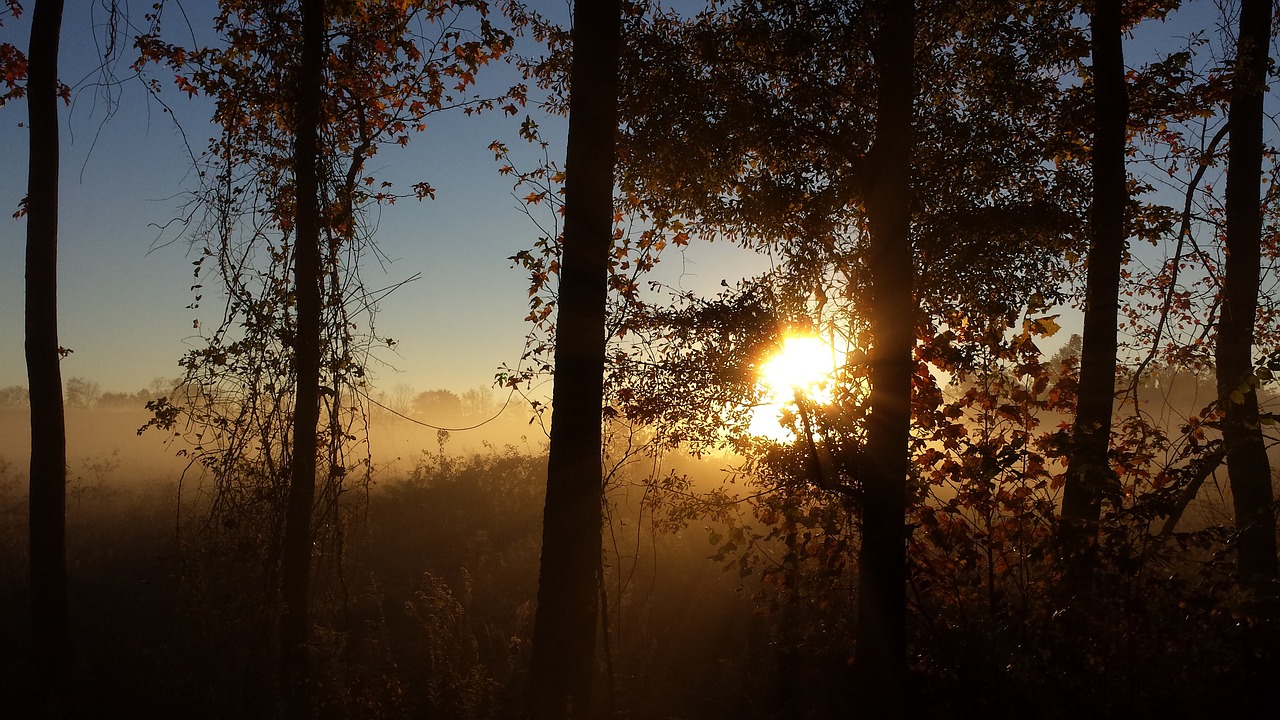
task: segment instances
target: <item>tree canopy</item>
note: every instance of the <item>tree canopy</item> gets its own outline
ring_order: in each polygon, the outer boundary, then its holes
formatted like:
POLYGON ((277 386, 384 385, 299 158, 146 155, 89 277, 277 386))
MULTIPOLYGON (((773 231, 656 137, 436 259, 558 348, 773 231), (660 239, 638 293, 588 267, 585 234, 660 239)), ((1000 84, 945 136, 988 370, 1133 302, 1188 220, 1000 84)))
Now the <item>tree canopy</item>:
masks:
MULTIPOLYGON (((145 400, 152 421, 193 464, 179 491, 184 565, 171 576, 179 608, 215 628, 244 627, 208 643, 232 651, 244 688, 192 669, 173 687, 238 698, 264 715, 592 718, 969 715, 1174 715, 1220 702, 1228 715, 1262 707, 1280 658, 1275 459, 1280 328, 1275 311, 1280 245, 1273 127, 1265 123, 1275 3, 1241 0, 1211 19, 1204 5, 1154 0, 715 0, 693 9, 642 0, 573 4, 571 22, 558 23, 536 4, 474 0, 221 0, 210 25, 217 40, 194 48, 175 38, 176 3, 157 2, 136 34, 136 70, 154 99, 208 98, 212 124, 178 220, 191 244, 191 309, 214 305, 215 323, 198 323, 178 381, 137 394, 107 393, 83 376, 60 380, 54 319, 41 323, 44 376, 0 392, 1 403, 33 413, 73 407, 73 417, 145 400), (366 264, 378 258, 378 212, 402 200, 433 201, 452 168, 425 164, 397 183, 382 164, 447 112, 503 118, 492 174, 531 222, 529 246, 509 259, 528 289, 524 355, 497 370, 496 384, 530 401, 531 432, 549 429, 547 457, 489 447, 470 461, 451 455, 447 425, 481 426, 498 411, 483 393, 378 391, 374 357, 395 347, 374 322, 387 293, 364 286, 366 264), (371 405, 439 432, 407 477, 384 483, 367 437, 371 405), (728 571, 719 581, 750 618, 676 657, 707 585, 700 562, 728 571), (670 260, 708 244, 733 245, 761 268, 694 292, 670 260), (817 378, 771 380, 767 370, 801 341, 819 348, 817 378), (1199 25, 1170 39, 1177 19, 1199 25)), ((48 140, 50 102, 68 93, 34 54, 0 43, 0 105, 41 90, 31 138, 48 140)), ((33 173, 27 230, 49 229, 51 194, 33 173)), ((35 290, 54 265, 36 254, 35 290)))

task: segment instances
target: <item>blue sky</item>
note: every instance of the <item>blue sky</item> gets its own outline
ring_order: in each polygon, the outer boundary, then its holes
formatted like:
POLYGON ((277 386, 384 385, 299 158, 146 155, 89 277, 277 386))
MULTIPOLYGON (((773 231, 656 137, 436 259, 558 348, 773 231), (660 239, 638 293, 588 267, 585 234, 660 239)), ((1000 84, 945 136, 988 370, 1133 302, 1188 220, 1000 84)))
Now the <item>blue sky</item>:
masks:
MULTIPOLYGON (((162 234, 156 226, 175 216, 181 199, 177 193, 193 188, 189 159, 174 124, 135 82, 121 85, 112 115, 93 86, 97 53, 93 27, 105 14, 96 4, 68 3, 60 74, 74 89, 75 103, 63 113, 60 273, 60 343, 76 351, 64 361, 63 375, 89 377, 105 389, 134 390, 147 386, 153 378, 178 376, 181 353, 198 342, 192 330, 191 259, 187 243, 162 234)), ((426 179, 438 190, 435 201, 403 201, 383 210, 375 241, 393 262, 383 268, 371 257, 364 270, 369 287, 390 285, 420 273, 422 278, 397 290, 383 303, 377 324, 381 335, 397 340, 397 350, 379 355, 388 365, 374 364, 378 384, 387 390, 397 384, 462 389, 489 385, 499 365, 519 361, 525 329, 527 278, 506 259, 536 240, 536 230, 520 210, 487 145, 496 138, 521 151, 517 133, 519 119, 491 114, 482 117, 440 116, 404 150, 389 147, 376 157, 374 165, 384 176, 426 179)), ((21 338, 25 222, 9 218, 26 189, 25 103, 15 102, 0 111, 0 318, 0 385, 26 384, 21 338)), ((208 103, 169 97, 192 144, 198 151, 211 131, 208 103)), ((729 248, 703 252, 689 250, 690 267, 710 287, 748 271, 731 268, 722 273, 702 263, 721 264, 729 248)), ((26 47, 26 22, 8 23, 0 30, 8 41, 26 47)), ((193 26, 212 15, 212 1, 186 2, 193 26)), ((559 118, 539 118, 548 139, 562 143, 564 123, 559 118)), ((514 76, 502 66, 489 75, 495 88, 514 76)), ((207 292, 201 317, 207 323, 217 305, 207 292)))
MULTIPOLYGON (((76 352, 63 362, 63 377, 85 376, 112 390, 136 390, 155 378, 179 375, 178 358, 194 344, 190 287, 192 258, 184 241, 159 246, 157 225, 176 215, 180 191, 193 188, 189 161, 174 124, 137 84, 126 82, 118 91, 118 105, 111 116, 93 86, 97 53, 93 27, 106 17, 98 3, 69 2, 63 30, 62 77, 74 86, 75 105, 63 112, 60 278, 61 343, 76 352)), ((426 178, 437 188, 437 200, 418 203, 404 201, 384 210, 376 240, 393 262, 384 271, 370 258, 365 274, 369 287, 389 285, 421 272, 422 279, 403 287, 384 301, 378 323, 381 334, 398 340, 398 352, 381 355, 393 367, 374 367, 378 385, 386 390, 402 383, 418 387, 464 389, 490 384, 499 364, 518 361, 525 331, 526 278, 505 259, 533 243, 537 231, 517 207, 508 178, 499 176, 488 144, 497 138, 517 149, 517 119, 492 114, 478 119, 452 115, 436 121, 405 150, 387 149, 377 156, 375 166, 387 175, 426 178)), ((21 338, 25 222, 9 218, 26 189, 25 102, 0 107, 0 338, 0 386, 26 383, 21 338)), ((714 291, 722 278, 733 281, 765 265, 765 260, 720 244, 689 247, 684 257, 667 256, 663 279, 686 289, 714 291)), ((1217 14, 1210 0, 1194 0, 1173 24, 1153 24, 1125 47, 1132 58, 1160 47, 1217 14)), ((208 104, 171 97, 191 144, 200 149, 211 131, 208 104)), ((0 28, 3 39, 25 48, 28 17, 0 28)), ((212 0, 185 3, 194 28, 212 15, 212 0)), ((534 115, 552 141, 563 139, 563 122, 534 115)), ((548 0, 547 8, 563 13, 566 3, 548 0)), ((502 68, 493 78, 498 84, 511 78, 502 68)), ((205 314, 217 306, 206 294, 205 314)))
MULTIPOLYGON (((109 389, 143 388, 153 377, 179 375, 178 358, 192 344, 191 273, 190 249, 182 239, 163 246, 157 226, 178 213, 179 191, 193 188, 189 159, 174 124, 135 82, 120 86, 117 111, 108 119, 91 83, 96 52, 91 33, 92 18, 82 3, 68 5, 61 75, 70 83, 87 76, 88 82, 76 86, 74 105, 64 113, 60 266, 60 342, 76 352, 64 361, 63 376, 87 375, 109 389)), ((384 354, 398 370, 382 368, 383 382, 466 388, 488 383, 500 361, 517 358, 521 349, 523 296, 522 279, 504 259, 528 243, 530 231, 486 147, 492 139, 515 136, 515 125, 496 116, 467 121, 459 116, 438 121, 405 152, 385 151, 375 160, 386 175, 420 173, 439 189, 435 202, 403 202, 385 210, 377 240, 392 262, 384 271, 371 261, 367 270, 370 286, 388 285, 421 272, 422 279, 401 289, 386 301, 379 325, 383 333, 400 341, 399 356, 384 354)), ((25 223, 3 217, 0 230, 0 337, 21 338, 22 268, 25 223)), ((0 180, 0 206, 10 215, 25 191, 25 132, 16 126, 25 118, 25 104, 15 103, 0 110, 0 146, 6 148, 0 180)), ((170 97, 193 147, 200 149, 211 131, 208 104, 170 97)), ((0 345, 0 386, 26 381, 20 341, 0 345)), ((211 2, 187 3, 193 25, 212 14, 211 2)), ((218 303, 207 295, 202 317, 207 322, 218 303)))

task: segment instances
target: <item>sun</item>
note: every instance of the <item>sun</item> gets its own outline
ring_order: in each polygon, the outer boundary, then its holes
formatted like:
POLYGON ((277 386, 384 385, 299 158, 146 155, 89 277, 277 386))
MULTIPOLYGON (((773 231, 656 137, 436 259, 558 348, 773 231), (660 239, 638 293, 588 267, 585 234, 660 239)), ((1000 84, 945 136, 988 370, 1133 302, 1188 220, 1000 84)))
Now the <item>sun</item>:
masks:
POLYGON ((752 434, 786 442, 794 438, 793 432, 779 424, 779 417, 785 409, 794 405, 798 396, 803 396, 808 403, 830 403, 830 388, 826 386, 837 365, 837 354, 829 344, 819 337, 810 335, 788 335, 777 352, 761 366, 758 379, 764 394, 764 402, 755 408, 749 430, 752 434))
POLYGON ((820 338, 813 336, 787 336, 779 352, 763 365, 760 372, 760 380, 768 391, 775 396, 789 396, 798 390, 804 390, 820 383, 833 372, 833 358, 831 348, 820 338))

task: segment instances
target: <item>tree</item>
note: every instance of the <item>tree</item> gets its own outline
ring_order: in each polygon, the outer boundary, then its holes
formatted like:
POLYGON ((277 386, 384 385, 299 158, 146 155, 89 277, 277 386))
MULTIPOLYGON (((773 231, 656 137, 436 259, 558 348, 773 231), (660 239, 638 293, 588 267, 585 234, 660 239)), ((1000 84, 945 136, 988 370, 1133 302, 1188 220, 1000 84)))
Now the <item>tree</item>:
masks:
POLYGON ((384 146, 405 146, 433 113, 455 108, 470 114, 498 107, 510 115, 525 98, 522 84, 494 97, 471 95, 480 68, 510 51, 513 38, 493 25, 483 0, 393 2, 222 2, 213 24, 225 42, 193 50, 165 42, 161 32, 162 2, 147 15, 152 27, 137 40, 140 71, 152 62, 169 67, 180 92, 212 97, 218 134, 196 162, 201 183, 183 217, 199 246, 193 288, 198 308, 208 279, 220 284, 227 300, 222 320, 182 362, 187 375, 171 395, 148 402, 154 425, 186 437, 215 485, 206 532, 237 533, 260 550, 268 607, 279 608, 280 676, 291 716, 307 716, 309 605, 318 591, 312 575, 313 547, 336 550, 355 508, 341 500, 361 465, 347 456, 364 424, 365 362, 377 338, 371 324, 377 299, 363 289, 359 260, 372 241, 365 217, 370 208, 406 198, 431 199, 436 190, 425 180, 404 191, 374 177, 365 164, 384 146))
POLYGON ((878 5, 875 56, 878 71, 875 137, 869 155, 869 190, 867 198, 871 300, 867 313, 873 343, 870 358, 870 412, 865 449, 870 460, 862 492, 862 534, 859 558, 858 642, 855 667, 860 693, 873 700, 870 715, 905 718, 906 642, 906 485, 909 472, 912 380, 917 316, 911 232, 913 133, 913 104, 916 98, 914 3, 889 0, 878 5))
POLYGON ((438 425, 450 425, 460 423, 463 415, 463 401, 455 392, 443 389, 437 389, 420 392, 414 395, 411 405, 413 412, 429 422, 438 425))
POLYGON ((69 407, 85 409, 93 406, 100 398, 102 394, 99 384, 82 377, 72 377, 67 380, 65 388, 65 405, 69 407))
POLYGON ((29 398, 27 388, 19 385, 12 385, 0 389, 0 407, 25 407, 29 405, 29 398))
MULTIPOLYGON (((902 713, 905 681, 906 509, 912 452, 911 416, 936 401, 930 370, 913 354, 946 333, 967 335, 968 351, 951 351, 953 375, 971 370, 984 344, 993 346, 1026 309, 1039 312, 1056 297, 1062 249, 1075 232, 1078 182, 1071 168, 1059 172, 1050 161, 1063 153, 1064 94, 1057 78, 1075 65, 1070 13, 1054 3, 919 3, 920 23, 911 3, 786 3, 757 0, 711 10, 686 23, 662 17, 632 44, 634 74, 624 96, 623 186, 633 203, 671 233, 717 236, 775 253, 784 267, 758 324, 816 326, 848 340, 849 366, 838 371, 833 405, 843 417, 815 417, 840 465, 839 478, 810 478, 860 514, 858 623, 854 661, 861 702, 874 697, 873 712, 902 713)), ((705 393, 722 408, 731 371, 705 393)), ((693 405, 683 393, 675 405, 693 405)), ((695 335, 694 347, 712 343, 695 335)))
POLYGON ((1049 361, 1052 368, 1059 371, 1066 363, 1079 363, 1083 340, 1082 336, 1077 333, 1072 333, 1068 339, 1054 354, 1049 361))
POLYGON ((1063 497, 1061 538, 1066 566, 1066 591, 1084 600, 1088 594, 1102 500, 1115 483, 1108 456, 1115 391, 1117 351, 1117 313, 1121 267, 1126 249, 1125 215, 1128 196, 1126 168, 1128 103, 1122 43, 1123 22, 1121 0, 1099 0, 1090 14, 1093 103, 1093 137, 1091 161, 1093 179, 1084 326, 1081 353, 1080 387, 1063 497))
MULTIPOLYGON (((1237 531, 1235 546, 1241 583, 1257 608, 1265 608, 1262 626, 1275 622, 1280 567, 1277 560, 1276 515, 1272 489, 1272 475, 1260 423, 1257 390, 1257 377, 1252 366, 1255 321, 1257 316, 1262 236, 1260 189, 1262 180, 1264 97, 1268 73, 1273 3, 1268 0, 1242 0, 1228 119, 1230 139, 1226 188, 1225 269, 1222 278, 1223 307, 1219 320, 1215 353, 1219 407, 1223 415, 1222 428, 1237 531)), ((1276 647, 1262 647, 1249 653, 1277 653, 1276 647)), ((1264 686, 1270 681, 1258 675, 1264 686)), ((1252 642, 1262 640, 1255 632, 1252 642)))
POLYGON ((326 56, 325 0, 302 0, 301 7, 302 46, 295 91, 293 170, 295 185, 295 243, 293 277, 297 311, 293 350, 296 367, 296 386, 292 428, 292 458, 282 551, 281 672, 287 698, 289 716, 301 720, 311 716, 311 702, 306 686, 308 681, 309 589, 313 540, 311 525, 316 482, 318 439, 317 428, 320 414, 322 289, 320 132, 326 56))
POLYGON ((602 468, 602 414, 606 337, 606 308, 614 213, 613 200, 621 10, 620 1, 575 2, 565 187, 564 224, 555 348, 555 381, 538 597, 531 661, 531 717, 540 720, 594 717, 592 692, 601 558, 602 468))
POLYGON ((30 488, 30 563, 33 649, 38 701, 51 717, 64 713, 65 693, 70 684, 70 640, 68 624, 66 557, 66 439, 60 361, 64 351, 58 341, 57 278, 59 167, 59 126, 57 105, 63 94, 57 78, 63 6, 62 0, 37 0, 33 9, 27 85, 30 137, 27 219, 25 346, 30 394, 31 441, 30 488))

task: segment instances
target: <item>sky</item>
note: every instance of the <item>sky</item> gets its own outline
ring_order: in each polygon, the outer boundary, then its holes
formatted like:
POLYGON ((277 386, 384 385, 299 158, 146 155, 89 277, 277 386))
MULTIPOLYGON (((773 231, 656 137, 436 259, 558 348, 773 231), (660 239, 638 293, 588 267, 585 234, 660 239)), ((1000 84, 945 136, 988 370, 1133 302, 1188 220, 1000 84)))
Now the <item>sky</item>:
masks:
MULTIPOLYGON (((211 323, 216 305, 206 293, 204 315, 189 310, 192 254, 187 244, 158 228, 178 213, 182 191, 194 188, 189 159, 175 124, 135 81, 117 87, 114 107, 103 101, 95 71, 105 15, 100 1, 69 3, 65 16, 61 76, 73 89, 73 105, 63 110, 60 258, 60 340, 75 352, 63 362, 63 378, 80 376, 98 382, 104 390, 134 391, 156 379, 180 376, 179 357, 200 343, 192 328, 194 318, 211 323)), ((380 353, 373 369, 375 386, 388 391, 397 385, 462 390, 490 385, 500 365, 518 363, 526 330, 527 278, 506 259, 532 244, 538 232, 524 214, 487 146, 498 139, 519 150, 519 120, 494 113, 477 119, 455 114, 433 121, 427 133, 414 137, 408 150, 385 149, 375 158, 375 167, 387 176, 425 179, 438 189, 435 201, 404 201, 384 209, 375 242, 392 262, 380 267, 371 257, 365 271, 369 287, 388 286, 421 273, 421 279, 400 288, 383 302, 377 323, 381 335, 397 340, 397 350, 380 353)), ((26 384, 22 344, 24 220, 10 218, 26 188, 26 103, 16 101, 0 109, 0 339, 0 387, 26 384)), ((766 260, 724 244, 694 244, 680 255, 668 254, 656 277, 682 289, 714 294, 723 278, 731 283, 768 265, 766 260)), ((1168 24, 1153 23, 1126 43, 1130 59, 1160 48, 1217 14, 1211 0, 1194 0, 1168 24)), ((187 99, 168 95, 191 146, 199 149, 213 130, 207 101, 187 99)), ((213 0, 187 0, 186 13, 197 33, 213 14, 213 0)), ((563 119, 539 117, 529 109, 553 143, 552 154, 562 153, 563 119)), ((25 48, 29 14, 17 23, 7 19, 0 37, 25 48)), ((489 78, 496 87, 512 80, 512 70, 499 67, 489 78)), ((565 16, 565 1, 544 0, 542 9, 565 16)))
MULTIPOLYGON (((63 379, 79 376, 98 382, 103 390, 132 391, 147 387, 153 379, 180 376, 178 361, 186 350, 200 345, 192 321, 212 322, 217 304, 207 292, 201 313, 190 310, 193 254, 187 242, 158 228, 179 212, 180 192, 194 188, 190 160, 175 124, 135 81, 120 85, 112 111, 102 99, 95 70, 106 12, 95 2, 67 3, 60 77, 73 88, 73 105, 63 109, 59 280, 60 342, 75 352, 63 361, 63 379)), ((382 149, 372 164, 383 176, 426 179, 438 190, 435 201, 405 201, 383 208, 375 241, 392 262, 381 266, 372 256, 365 266, 366 284, 375 289, 421 274, 383 302, 376 324, 381 335, 397 340, 396 351, 381 351, 372 367, 376 385, 388 391, 397 385, 462 390, 490 385, 500 365, 518 363, 526 330, 527 278, 506 259, 535 242, 539 233, 520 208, 488 145, 498 139, 521 152, 517 130, 525 112, 515 117, 438 115, 426 133, 413 137, 409 149, 382 149)), ((26 384, 22 328, 25 221, 11 218, 25 192, 27 162, 24 101, 0 107, 0 338, 0 387, 26 384)), ((723 277, 732 280, 752 272, 760 259, 722 245, 690 248, 683 259, 672 253, 669 281, 689 289, 716 288, 723 277)), ((209 103, 168 95, 190 145, 199 150, 212 131, 209 103)), ((527 109, 562 155, 564 120, 542 117, 527 109)), ((0 28, 5 40, 25 48, 28 16, 0 28)), ((193 27, 213 15, 213 1, 184 3, 193 27)), ((510 68, 496 67, 489 87, 506 86, 515 76, 510 68)), ((563 13, 564 3, 547 0, 544 10, 563 13)))

